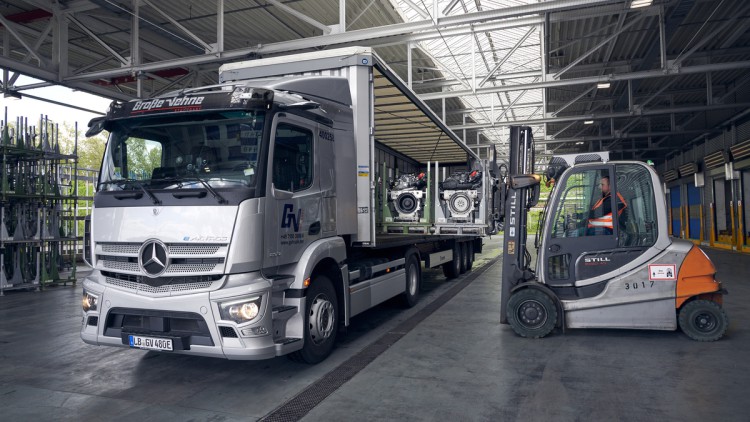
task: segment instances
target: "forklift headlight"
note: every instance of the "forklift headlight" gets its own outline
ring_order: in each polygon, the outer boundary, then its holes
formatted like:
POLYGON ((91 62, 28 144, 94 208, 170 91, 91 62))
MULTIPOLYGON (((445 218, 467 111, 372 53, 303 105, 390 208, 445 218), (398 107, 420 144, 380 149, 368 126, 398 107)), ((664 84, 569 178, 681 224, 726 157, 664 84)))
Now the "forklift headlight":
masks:
POLYGON ((220 316, 222 320, 229 320, 238 323, 244 323, 253 320, 259 315, 262 296, 258 296, 238 301, 226 302, 219 303, 220 316))
POLYGON ((84 312, 92 311, 97 309, 98 297, 89 293, 85 290, 83 290, 82 301, 82 308, 84 312))

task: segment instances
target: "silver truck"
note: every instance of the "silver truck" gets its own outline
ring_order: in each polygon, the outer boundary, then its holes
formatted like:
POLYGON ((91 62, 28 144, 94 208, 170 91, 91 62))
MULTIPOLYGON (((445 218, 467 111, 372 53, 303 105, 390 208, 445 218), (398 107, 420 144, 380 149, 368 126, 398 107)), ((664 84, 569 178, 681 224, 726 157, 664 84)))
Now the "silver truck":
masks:
MULTIPOLYGON (((157 98, 112 104, 106 116, 91 121, 88 136, 107 130, 109 134, 93 210, 86 232, 85 255, 94 272, 83 281, 83 314, 81 336, 85 343, 234 359, 264 359, 284 355, 313 364, 330 355, 339 329, 348 325, 350 318, 399 294, 408 307, 416 304, 420 290, 422 261, 426 267, 442 266, 447 277, 455 277, 471 268, 474 254, 482 249, 481 238, 494 223, 489 212, 474 213, 488 219, 467 218, 473 206, 449 225, 470 224, 474 229, 444 234, 430 225, 434 222, 440 157, 470 169, 484 164, 367 48, 350 48, 222 65, 219 85, 173 92, 157 98), (385 180, 397 176, 394 155, 431 179, 425 190, 432 193, 433 201, 422 205, 428 217, 394 226, 382 216, 388 205, 379 199, 389 197, 385 180), (417 127, 429 141, 429 147, 403 140, 401 130, 390 130, 385 120, 415 112, 403 122, 419 119, 417 127), (399 111, 387 108, 398 97, 399 111)), ((481 207, 494 206, 488 194, 481 207)))

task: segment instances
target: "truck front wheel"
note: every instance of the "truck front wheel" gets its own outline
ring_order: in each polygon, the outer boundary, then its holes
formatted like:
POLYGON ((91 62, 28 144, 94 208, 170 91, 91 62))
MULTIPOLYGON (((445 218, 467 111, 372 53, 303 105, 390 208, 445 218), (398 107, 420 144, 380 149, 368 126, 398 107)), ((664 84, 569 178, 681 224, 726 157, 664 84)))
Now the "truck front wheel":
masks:
POLYGON ((336 339, 338 320, 338 306, 336 294, 332 283, 328 277, 321 275, 317 275, 306 292, 306 311, 304 333, 304 344, 302 349, 290 355, 292 360, 313 364, 323 361, 332 351, 336 339))

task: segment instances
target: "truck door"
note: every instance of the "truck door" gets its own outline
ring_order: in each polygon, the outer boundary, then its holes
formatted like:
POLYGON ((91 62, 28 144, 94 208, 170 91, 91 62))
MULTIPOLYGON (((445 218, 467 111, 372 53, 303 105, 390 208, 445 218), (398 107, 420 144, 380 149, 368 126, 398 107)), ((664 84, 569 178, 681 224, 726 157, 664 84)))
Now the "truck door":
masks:
POLYGON ((264 268, 268 269, 281 265, 297 262, 308 245, 321 237, 321 194, 319 184, 319 158, 316 153, 318 138, 315 124, 307 120, 292 114, 278 113, 273 122, 269 166, 267 181, 268 200, 266 206, 267 223, 265 230, 264 268))
POLYGON ((599 252, 617 248, 618 222, 618 212, 613 212, 623 205, 615 190, 612 165, 573 170, 564 176, 555 190, 550 209, 550 218, 545 234, 545 249, 540 251, 541 257, 540 267, 544 270, 544 280, 549 286, 564 287, 574 287, 576 281, 609 271, 612 263, 610 258, 600 256, 599 252), (582 266, 578 264, 585 256, 590 265, 582 266))

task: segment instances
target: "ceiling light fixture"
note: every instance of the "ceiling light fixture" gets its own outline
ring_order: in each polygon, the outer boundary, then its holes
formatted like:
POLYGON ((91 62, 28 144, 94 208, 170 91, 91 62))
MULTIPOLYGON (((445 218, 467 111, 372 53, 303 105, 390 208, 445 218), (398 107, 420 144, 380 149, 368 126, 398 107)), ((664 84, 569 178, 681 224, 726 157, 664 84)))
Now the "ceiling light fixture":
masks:
POLYGON ((590 125, 594 123, 594 121, 592 120, 585 120, 584 123, 586 125, 590 125))
POLYGON ((630 8, 632 9, 650 6, 653 2, 653 0, 632 0, 630 8))
POLYGON ((610 82, 602 82, 597 84, 597 89, 606 89, 610 88, 611 84, 610 82))

